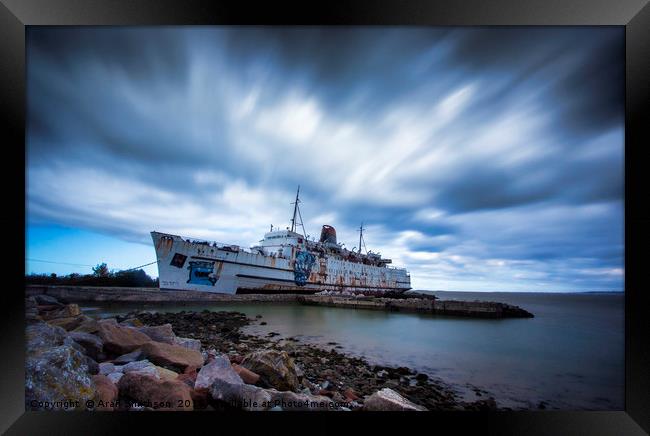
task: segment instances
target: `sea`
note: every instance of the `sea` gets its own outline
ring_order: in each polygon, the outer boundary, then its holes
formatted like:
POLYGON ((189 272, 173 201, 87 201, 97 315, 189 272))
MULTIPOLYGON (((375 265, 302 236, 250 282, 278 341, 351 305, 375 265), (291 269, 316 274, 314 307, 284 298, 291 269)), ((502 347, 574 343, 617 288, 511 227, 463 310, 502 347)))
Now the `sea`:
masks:
POLYGON ((215 310, 236 310, 253 317, 260 314, 267 325, 256 323, 244 328, 245 333, 264 335, 274 331, 282 338, 295 337, 302 342, 332 348, 331 342, 337 343, 341 352, 365 358, 372 364, 391 366, 406 366, 447 383, 466 401, 493 397, 499 406, 513 409, 602 410, 624 410, 624 293, 571 293, 457 292, 431 291, 441 299, 493 301, 517 305, 534 314, 534 318, 510 319, 479 319, 421 314, 309 306, 294 304, 242 304, 158 306, 129 304, 104 306, 95 304, 82 308, 90 315, 107 317, 137 309, 166 311, 215 310))

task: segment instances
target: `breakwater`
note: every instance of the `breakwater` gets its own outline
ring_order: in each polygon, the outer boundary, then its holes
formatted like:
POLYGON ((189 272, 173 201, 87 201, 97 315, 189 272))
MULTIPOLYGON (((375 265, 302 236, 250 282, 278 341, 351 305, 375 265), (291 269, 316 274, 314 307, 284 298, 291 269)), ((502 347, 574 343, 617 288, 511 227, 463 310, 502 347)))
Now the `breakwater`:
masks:
POLYGON ((220 303, 295 303, 308 305, 360 309, 428 313, 439 315, 490 318, 525 318, 535 316, 522 308, 504 303, 480 301, 441 300, 418 294, 412 294, 407 297, 395 298, 360 296, 327 295, 281 294, 241 294, 236 295, 191 291, 174 291, 151 288, 88 287, 27 285, 26 296, 47 295, 69 302, 104 302, 161 303, 195 303, 199 302, 220 303))

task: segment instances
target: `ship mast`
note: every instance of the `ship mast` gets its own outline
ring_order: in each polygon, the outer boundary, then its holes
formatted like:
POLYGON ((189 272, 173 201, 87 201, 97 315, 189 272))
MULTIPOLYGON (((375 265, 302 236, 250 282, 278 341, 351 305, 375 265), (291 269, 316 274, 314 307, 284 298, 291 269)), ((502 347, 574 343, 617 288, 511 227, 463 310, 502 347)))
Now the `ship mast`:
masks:
MULTIPOLYGON (((363 232, 364 228, 363 227, 363 223, 361 223, 360 230, 359 229, 360 234, 359 241, 359 249, 358 253, 361 254, 362 245, 362 241, 364 246, 365 245, 365 241, 363 241, 363 232)), ((367 252, 367 247, 366 250, 367 252)))
POLYGON ((303 236, 307 237, 306 236, 305 230, 300 211, 299 206, 300 201, 299 196, 300 186, 298 186, 295 202, 292 203, 294 206, 293 216, 291 220, 291 231, 294 232, 298 226, 301 226, 303 230, 303 236), (297 223, 296 219, 297 215, 299 219, 299 223, 297 223))

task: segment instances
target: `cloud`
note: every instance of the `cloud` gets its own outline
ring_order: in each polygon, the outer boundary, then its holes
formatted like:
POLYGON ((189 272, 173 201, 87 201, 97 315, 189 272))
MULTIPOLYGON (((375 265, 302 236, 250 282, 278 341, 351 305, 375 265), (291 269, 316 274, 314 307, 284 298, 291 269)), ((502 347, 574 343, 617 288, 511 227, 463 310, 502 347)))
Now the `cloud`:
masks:
POLYGON ((132 28, 33 28, 28 29, 27 211, 29 223, 51 223, 99 231, 125 240, 149 243, 148 232, 154 229, 248 246, 257 242, 270 225, 288 226, 296 185, 301 185, 306 232, 318 237, 321 223, 334 225, 349 249, 358 244, 357 226, 364 221, 368 246, 410 269, 415 287, 462 289, 622 289, 623 241, 623 121, 622 30, 614 28, 264 28, 260 27, 132 28))

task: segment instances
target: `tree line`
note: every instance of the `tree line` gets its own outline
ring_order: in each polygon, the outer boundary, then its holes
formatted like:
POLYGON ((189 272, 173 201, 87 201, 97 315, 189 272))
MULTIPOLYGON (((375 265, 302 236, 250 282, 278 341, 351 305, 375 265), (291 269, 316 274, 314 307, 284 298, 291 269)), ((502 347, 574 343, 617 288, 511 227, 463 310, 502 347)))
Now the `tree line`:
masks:
POLYGON ((153 278, 147 275, 143 269, 121 271, 109 270, 106 263, 101 263, 92 268, 92 274, 85 274, 73 273, 66 275, 60 276, 54 273, 48 274, 32 274, 26 275, 26 284, 52 285, 102 286, 139 287, 159 287, 159 282, 158 278, 153 278))

